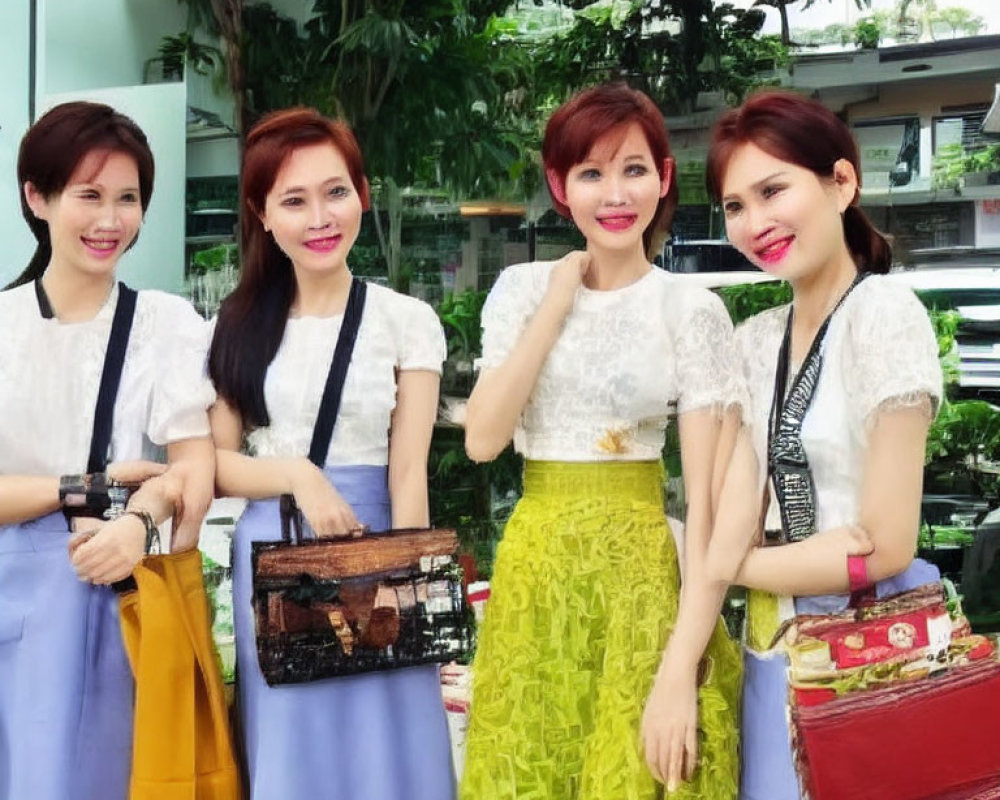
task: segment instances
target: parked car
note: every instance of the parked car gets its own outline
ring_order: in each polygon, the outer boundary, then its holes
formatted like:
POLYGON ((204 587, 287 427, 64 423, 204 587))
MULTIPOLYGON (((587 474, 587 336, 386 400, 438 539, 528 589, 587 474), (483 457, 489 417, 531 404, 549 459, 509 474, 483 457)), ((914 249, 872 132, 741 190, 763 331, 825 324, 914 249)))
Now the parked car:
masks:
POLYGON ((941 266, 941 261, 891 273, 891 278, 912 287, 927 307, 935 309, 954 309, 958 311, 960 319, 956 337, 959 359, 959 393, 964 396, 973 396, 996 403, 1000 400, 1000 253, 990 266, 941 266))
POLYGON ((757 268, 730 243, 724 240, 691 240, 667 242, 663 247, 662 264, 667 271, 688 276, 689 282, 711 289, 726 286, 775 280, 773 276, 757 268))

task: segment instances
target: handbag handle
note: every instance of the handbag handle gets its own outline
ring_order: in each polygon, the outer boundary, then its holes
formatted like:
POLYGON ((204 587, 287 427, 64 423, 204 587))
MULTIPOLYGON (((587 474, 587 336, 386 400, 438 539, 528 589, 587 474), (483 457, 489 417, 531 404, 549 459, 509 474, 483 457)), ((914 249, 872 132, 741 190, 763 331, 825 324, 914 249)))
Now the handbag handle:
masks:
MULTIPOLYGON (((365 282, 353 277, 342 323, 328 374, 315 424, 308 457, 311 462, 322 469, 327 457, 335 424, 338 416, 348 369, 350 365, 364 309, 367 287, 365 282)), ((298 544, 302 542, 302 522, 300 512, 292 494, 282 494, 279 501, 283 542, 298 544)))

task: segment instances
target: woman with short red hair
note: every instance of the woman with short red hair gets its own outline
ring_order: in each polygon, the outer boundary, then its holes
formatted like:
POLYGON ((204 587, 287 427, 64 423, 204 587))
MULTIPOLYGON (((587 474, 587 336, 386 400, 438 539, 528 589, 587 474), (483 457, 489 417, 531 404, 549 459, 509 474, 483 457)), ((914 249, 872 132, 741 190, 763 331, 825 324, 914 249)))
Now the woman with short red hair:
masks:
POLYGON ((736 705, 740 675, 739 654, 718 619, 717 602, 705 626, 693 623, 714 602, 701 578, 712 514, 713 462, 724 424, 742 399, 728 315, 717 297, 651 265, 646 255, 655 236, 668 229, 678 199, 663 116, 647 96, 620 83, 584 90, 556 111, 546 129, 542 155, 554 204, 586 237, 586 250, 549 262, 514 265, 501 274, 484 307, 481 373, 468 405, 465 448, 477 462, 493 459, 510 441, 525 457, 524 492, 498 546, 492 590, 478 642, 462 795, 465 799, 650 800, 664 796, 660 780, 679 798, 734 798, 736 791, 736 705), (664 511, 661 452, 671 411, 679 417, 687 512, 684 600, 675 545, 664 511), (676 737, 684 752, 669 763, 663 756, 676 737), (698 662, 707 646, 708 655, 698 688, 698 662))
POLYGON ((221 307, 210 354, 210 372, 221 397, 210 413, 217 452, 217 486, 222 493, 251 499, 236 528, 234 543, 234 604, 239 698, 251 800, 449 800, 455 795, 450 748, 436 664, 269 687, 258 665, 252 598, 251 541, 280 539, 279 495, 292 494, 310 529, 321 537, 360 534, 363 529, 411 528, 428 526, 426 463, 437 408, 439 376, 445 353, 444 335, 434 311, 424 303, 374 284, 368 284, 332 439, 314 464, 308 457, 331 362, 355 283, 347 262, 369 200, 360 149, 349 127, 301 107, 267 114, 247 135, 242 172, 242 272, 239 285, 221 307))

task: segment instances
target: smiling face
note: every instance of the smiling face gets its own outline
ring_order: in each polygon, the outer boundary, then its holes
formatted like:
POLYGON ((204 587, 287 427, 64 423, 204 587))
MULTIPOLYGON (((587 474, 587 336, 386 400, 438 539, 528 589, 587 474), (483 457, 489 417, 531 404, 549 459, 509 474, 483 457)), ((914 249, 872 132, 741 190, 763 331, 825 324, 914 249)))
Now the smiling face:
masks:
POLYGON ((752 143, 744 143, 734 150, 724 171, 721 189, 728 239, 749 259, 761 269, 792 282, 811 275, 831 262, 849 256, 844 236, 842 214, 857 193, 857 178, 850 163, 843 159, 835 163, 832 178, 822 178, 810 170, 771 155, 752 143))
POLYGON ((139 178, 136 162, 130 155, 116 152, 92 151, 80 161, 62 192, 47 198, 42 197, 30 182, 25 185, 25 195, 32 212, 47 223, 52 246, 52 266, 96 276, 112 275, 119 258, 136 237, 143 215, 140 199, 139 178))
POLYGON ((586 159, 570 168, 563 183, 550 174, 550 183, 571 212, 573 220, 587 240, 588 248, 610 251, 642 249, 642 234, 653 218, 660 198, 666 194, 670 184, 670 161, 662 168, 665 177, 661 178, 648 143, 639 125, 634 123, 611 132, 597 140, 586 159))
POLYGON ((270 231, 279 247, 290 258, 296 269, 319 272, 335 270, 345 266, 347 255, 359 234, 362 211, 362 201, 351 180, 346 162, 339 150, 328 142, 300 147, 293 151, 281 168, 266 198, 265 207, 260 217, 264 227, 270 231))

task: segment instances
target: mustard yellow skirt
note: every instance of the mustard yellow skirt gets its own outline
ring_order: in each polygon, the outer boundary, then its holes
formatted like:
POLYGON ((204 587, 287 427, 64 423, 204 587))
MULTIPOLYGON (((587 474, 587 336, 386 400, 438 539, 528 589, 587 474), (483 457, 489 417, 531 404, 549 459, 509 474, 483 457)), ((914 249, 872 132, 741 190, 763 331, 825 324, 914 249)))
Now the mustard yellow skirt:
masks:
MULTIPOLYGON (((665 644, 675 622, 679 596, 679 573, 674 542, 663 509, 663 471, 658 462, 567 463, 526 462, 524 495, 507 525, 498 550, 486 617, 480 629, 474 668, 473 697, 460 795, 463 800, 652 800, 666 796, 646 767, 640 736, 640 719, 665 644)), ((741 654, 719 620, 708 647, 709 675, 699 692, 700 738, 699 766, 691 782, 671 794, 670 798, 735 798, 737 793, 738 767, 737 714, 741 669, 741 654)))

